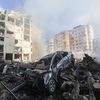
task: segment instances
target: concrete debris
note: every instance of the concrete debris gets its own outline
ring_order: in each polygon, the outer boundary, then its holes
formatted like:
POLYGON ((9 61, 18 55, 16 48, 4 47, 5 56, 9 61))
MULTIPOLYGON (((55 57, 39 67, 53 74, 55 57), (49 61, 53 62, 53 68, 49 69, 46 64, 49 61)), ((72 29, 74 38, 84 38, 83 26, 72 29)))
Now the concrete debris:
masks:
POLYGON ((78 62, 79 63, 75 62, 74 56, 72 53, 68 52, 61 51, 57 51, 57 52, 48 55, 40 59, 39 61, 31 63, 27 63, 27 64, 19 62, 5 63, 5 61, 0 61, 0 100, 100 100, 100 66, 98 63, 97 64, 93 58, 86 54, 82 61, 78 62))

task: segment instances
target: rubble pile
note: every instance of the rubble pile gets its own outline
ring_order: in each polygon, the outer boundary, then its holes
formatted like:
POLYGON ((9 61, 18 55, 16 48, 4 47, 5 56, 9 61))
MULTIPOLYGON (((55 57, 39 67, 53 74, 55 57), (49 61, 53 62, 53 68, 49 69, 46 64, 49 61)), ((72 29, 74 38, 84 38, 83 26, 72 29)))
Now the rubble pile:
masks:
POLYGON ((76 61, 75 63, 75 59, 73 54, 69 52, 58 51, 56 52, 48 55, 42 58, 38 61, 33 63, 23 64, 25 63, 14 62, 10 64, 3 61, 0 61, 0 100, 100 100, 100 66, 99 64, 95 62, 93 58, 86 54, 82 61, 77 63, 76 61))

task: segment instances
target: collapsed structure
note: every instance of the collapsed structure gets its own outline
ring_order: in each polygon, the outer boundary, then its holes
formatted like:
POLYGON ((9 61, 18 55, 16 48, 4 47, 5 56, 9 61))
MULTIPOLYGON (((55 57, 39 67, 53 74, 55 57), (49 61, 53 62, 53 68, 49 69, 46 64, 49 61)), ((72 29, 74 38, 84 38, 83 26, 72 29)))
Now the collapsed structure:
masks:
POLYGON ((0 66, 0 100, 100 100, 99 94, 100 92, 100 69, 99 64, 95 62, 93 58, 86 54, 82 61, 77 63, 78 62, 75 62, 74 56, 73 54, 69 52, 58 51, 56 52, 48 55, 42 58, 38 61, 37 62, 24 64, 25 63, 15 63, 7 64, 2 60, 1 59, 0 66))

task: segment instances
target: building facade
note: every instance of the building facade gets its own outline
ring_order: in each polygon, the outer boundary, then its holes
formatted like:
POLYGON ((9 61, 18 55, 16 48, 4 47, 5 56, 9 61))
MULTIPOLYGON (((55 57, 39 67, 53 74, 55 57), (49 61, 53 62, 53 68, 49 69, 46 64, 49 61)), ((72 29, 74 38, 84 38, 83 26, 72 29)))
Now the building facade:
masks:
POLYGON ((32 41, 31 37, 33 36, 31 36, 32 30, 32 21, 30 16, 17 12, 13 11, 10 11, 2 9, 0 11, 0 57, 2 57, 6 60, 14 60, 27 61, 31 61, 32 49, 32 41))
POLYGON ((48 53, 53 53, 55 49, 54 48, 54 38, 51 38, 48 42, 47 49, 48 53))
POLYGON ((59 33, 55 35, 54 46, 55 51, 61 51, 59 50, 67 51, 65 50, 69 51, 70 49, 70 45, 69 36, 69 32, 65 31, 60 33, 59 33))
POLYGON ((49 50, 48 54, 49 53, 52 51, 52 52, 61 50, 65 51, 80 52, 87 52, 87 53, 93 50, 93 36, 94 38, 93 34, 93 30, 91 26, 89 25, 80 25, 75 27, 71 30, 69 30, 62 32, 59 33, 54 36, 53 40, 51 39, 49 40, 48 45, 48 52, 49 50), (51 48, 52 48, 54 49, 51 50, 51 48))
POLYGON ((93 42, 93 54, 97 56, 100 56, 100 38, 95 38, 93 42))
POLYGON ((84 52, 88 52, 93 50, 93 36, 94 38, 93 34, 93 30, 91 26, 89 25, 81 25, 74 27, 70 32, 70 49, 73 51, 77 51, 77 52, 81 51, 84 52))
POLYGON ((69 32, 65 31, 63 32, 61 32, 55 35, 54 38, 53 38, 48 41, 48 53, 51 53, 57 51, 69 51, 70 49, 70 45, 69 36, 69 32))

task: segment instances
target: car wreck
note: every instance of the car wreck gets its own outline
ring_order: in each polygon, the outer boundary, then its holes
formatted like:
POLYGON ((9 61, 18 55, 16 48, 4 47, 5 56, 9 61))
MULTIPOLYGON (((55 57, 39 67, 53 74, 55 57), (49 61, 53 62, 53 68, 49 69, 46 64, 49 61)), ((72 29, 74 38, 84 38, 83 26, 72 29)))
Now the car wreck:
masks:
POLYGON ((85 56, 81 62, 77 63, 76 64, 74 56, 71 52, 57 51, 57 52, 47 55, 41 58, 39 61, 32 63, 25 64, 21 63, 16 63, 6 64, 5 62, 1 62, 0 65, 0 100, 100 100, 100 98, 98 94, 100 94, 100 65, 96 63, 94 59, 88 55, 86 53, 85 56))

